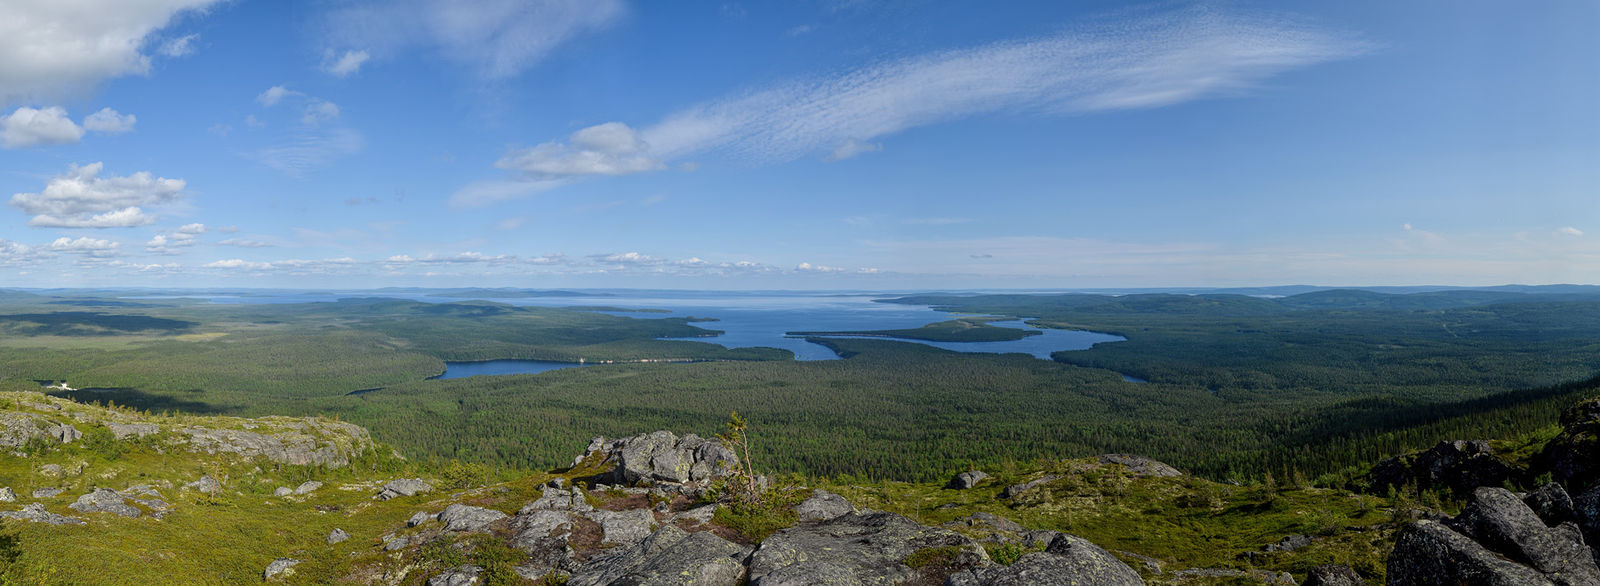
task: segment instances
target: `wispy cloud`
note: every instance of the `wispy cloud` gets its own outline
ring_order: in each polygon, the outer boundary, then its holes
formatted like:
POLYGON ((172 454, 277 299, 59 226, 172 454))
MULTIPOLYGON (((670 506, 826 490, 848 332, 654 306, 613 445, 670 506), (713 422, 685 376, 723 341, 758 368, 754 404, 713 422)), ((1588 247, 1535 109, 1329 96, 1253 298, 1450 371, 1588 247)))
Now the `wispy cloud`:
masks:
MULTIPOLYGON (((625 15, 625 4, 620 0, 364 0, 330 12, 324 22, 326 41, 331 52, 344 52, 328 71, 337 75, 340 63, 377 57, 419 48, 433 50, 460 64, 485 81, 514 77, 545 58, 550 52, 577 36, 605 29, 625 15)), ((359 62, 350 66, 351 73, 359 66, 359 62)))
POLYGON ((1133 20, 1109 21, 1047 37, 1010 41, 883 62, 830 76, 800 80, 725 97, 685 109, 638 130, 616 121, 578 131, 565 142, 553 141, 509 152, 496 166, 522 172, 529 179, 633 173, 663 169, 666 161, 713 151, 762 162, 781 162, 821 153, 825 160, 841 160, 883 148, 878 140, 912 128, 993 113, 1060 115, 1159 107, 1243 92, 1284 71, 1359 55, 1372 49, 1371 44, 1340 34, 1284 20, 1237 16, 1210 10, 1197 9, 1133 20), (614 131, 630 138, 625 151, 596 148, 582 140, 589 132, 614 131), (628 164, 617 164, 617 155, 626 154, 628 164))

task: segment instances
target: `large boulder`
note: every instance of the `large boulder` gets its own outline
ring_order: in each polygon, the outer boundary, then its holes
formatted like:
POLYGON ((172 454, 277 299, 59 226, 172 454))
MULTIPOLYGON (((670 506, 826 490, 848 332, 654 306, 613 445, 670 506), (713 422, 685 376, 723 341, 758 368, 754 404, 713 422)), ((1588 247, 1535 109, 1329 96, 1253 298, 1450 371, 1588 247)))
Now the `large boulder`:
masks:
POLYGON ((1561 485, 1551 482, 1529 493, 1523 497, 1523 502, 1529 506, 1547 526, 1555 526, 1570 521, 1576 523, 1577 519, 1574 501, 1561 485))
POLYGON ((750 560, 751 586, 794 586, 816 584, 896 585, 916 580, 929 581, 943 578, 954 572, 988 564, 987 554, 977 542, 956 532, 923 526, 897 514, 875 511, 844 514, 828 522, 780 530, 762 542, 750 560))
POLYGON ((1476 490, 1460 515, 1442 523, 1425 519, 1403 528, 1388 561, 1388 583, 1427 585, 1485 584, 1548 584, 1571 586, 1600 584, 1600 569, 1576 525, 1568 522, 1551 528, 1521 499, 1502 488, 1484 487, 1476 490))
POLYGON ((1497 457, 1488 442, 1477 440, 1456 440, 1443 442, 1423 452, 1388 459, 1375 466, 1371 474, 1372 485, 1379 491, 1392 487, 1398 488, 1411 485, 1419 489, 1446 489, 1466 495, 1479 486, 1502 486, 1509 480, 1521 476, 1519 471, 1497 457))
POLYGON ((302 561, 290 558, 277 558, 268 565, 263 572, 263 578, 267 580, 272 580, 276 578, 286 578, 293 575, 294 572, 293 567, 302 561))
POLYGON ((602 475, 601 480, 610 483, 633 485, 644 483, 658 483, 703 485, 713 480, 734 474, 739 462, 736 455, 716 440, 707 440, 691 433, 680 437, 668 431, 657 431, 624 439, 608 441, 604 438, 595 438, 584 455, 577 459, 579 463, 596 459, 603 463, 615 464, 610 473, 602 475))
POLYGON ((948 586, 1074 586, 1090 584, 1098 586, 1144 586, 1138 573, 1103 549, 1083 539, 1070 535, 1060 534, 1041 552, 1035 552, 1024 555, 1008 566, 996 564, 952 574, 944 584, 948 586))
POLYGON ((1600 484, 1600 398, 1592 398, 1564 411, 1560 419, 1562 430, 1557 436, 1548 442, 1540 453, 1535 456, 1532 465, 1533 473, 1538 474, 1548 472, 1554 481, 1563 485, 1577 495, 1600 484))
POLYGON ((990 475, 979 470, 969 470, 956 475, 947 483, 946 488, 957 490, 967 490, 975 487, 984 480, 989 478, 990 475))
POLYGON ((821 522, 830 520, 846 514, 856 512, 856 508, 842 496, 824 490, 815 490, 810 497, 793 507, 799 522, 821 522))
POLYGON ((567 582, 568 586, 595 586, 619 584, 634 586, 738 586, 746 573, 745 560, 749 557, 751 549, 734 544, 708 532, 687 533, 676 527, 667 525, 633 546, 618 549, 590 561, 575 571, 567 582))

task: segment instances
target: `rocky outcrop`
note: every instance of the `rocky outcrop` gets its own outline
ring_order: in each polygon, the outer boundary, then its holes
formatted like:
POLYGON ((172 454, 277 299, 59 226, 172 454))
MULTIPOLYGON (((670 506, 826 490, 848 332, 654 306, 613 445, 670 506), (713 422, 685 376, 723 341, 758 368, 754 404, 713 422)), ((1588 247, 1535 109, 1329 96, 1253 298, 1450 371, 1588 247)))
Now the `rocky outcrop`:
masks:
POLYGON ((327 542, 329 545, 340 543, 349 539, 350 535, 344 530, 339 528, 334 528, 327 537, 327 542))
POLYGON ((83 434, 70 424, 55 421, 52 417, 41 414, 17 411, 0 412, 0 447, 17 448, 36 438, 48 440, 59 443, 67 443, 77 441, 83 434))
POLYGON ((367 430, 353 424, 316 419, 298 419, 274 417, 261 419, 261 425, 270 424, 274 429, 270 434, 234 429, 213 429, 189 426, 179 427, 176 431, 186 437, 178 441, 186 443, 189 450, 211 454, 235 454, 246 457, 264 457, 275 462, 296 465, 317 465, 337 468, 348 465, 350 458, 373 446, 367 430))
POLYGON ((1593 398, 1583 402, 1564 411, 1560 419, 1562 430, 1556 437, 1549 441, 1533 461, 1532 466, 1534 474, 1549 473, 1554 481, 1572 490, 1574 494, 1585 492, 1591 487, 1600 486, 1600 398, 1593 398))
POLYGON ((615 465, 609 473, 600 475, 600 482, 628 485, 664 483, 675 485, 703 486, 713 480, 733 474, 738 465, 738 457, 716 440, 707 440, 690 433, 680 437, 668 431, 658 431, 629 438, 608 441, 604 438, 595 438, 583 456, 577 459, 578 463, 599 461, 602 466, 615 465))
POLYGON ((4 502, 8 503, 17 501, 17 494, 9 487, 0 487, 0 502, 4 502))
POLYGON ((1033 480, 1008 486, 1001 492, 1001 498, 1015 498, 1029 491, 1049 483, 1060 479, 1061 475, 1047 474, 1033 480))
POLYGON ((386 483, 375 498, 379 500, 388 500, 403 496, 407 497, 429 492, 434 488, 422 479, 412 478, 410 479, 398 479, 386 483))
POLYGON ((1466 495, 1479 486, 1502 486, 1509 480, 1521 476, 1520 471, 1496 457, 1488 442, 1457 440, 1443 442, 1424 452, 1388 459, 1375 466, 1371 474, 1372 485, 1380 492, 1390 487, 1398 488, 1412 486, 1418 489, 1446 489, 1466 495))
POLYGON ((70 517, 49 512, 39 503, 33 503, 24 506, 21 510, 15 511, 0 512, 0 518, 7 518, 54 525, 86 525, 85 521, 74 517, 70 517))
POLYGON ((101 488, 79 497, 69 508, 82 512, 105 512, 131 518, 138 518, 142 513, 139 508, 129 505, 123 495, 113 490, 101 488))
POLYGON ((474 532, 483 531, 491 524, 507 517, 505 513, 486 508, 457 504, 450 504, 438 515, 438 519, 443 522, 447 531, 457 531, 474 532))
POLYGON ((126 423, 108 422, 104 426, 112 432, 115 438, 121 440, 141 438, 159 433, 160 428, 157 424, 137 423, 126 423))
POLYGON ((569 586, 598 586, 616 584, 644 586, 692 585, 699 586, 738 586, 746 573, 745 560, 750 556, 751 548, 737 545, 708 532, 688 533, 669 524, 635 545, 620 549, 590 561, 574 572, 568 581, 569 586))
POLYGON ((1008 566, 994 565, 955 573, 944 582, 948 586, 1075 586, 1085 584, 1101 586, 1143 586, 1144 582, 1134 570, 1098 546, 1075 536, 1060 534, 1042 551, 1024 555, 1008 566))
POLYGON ((478 584, 482 568, 472 565, 463 565, 448 570, 428 580, 427 586, 469 586, 478 584))
POLYGON ((324 483, 317 481, 306 481, 293 490, 293 495, 306 495, 320 488, 324 483))
POLYGON ((1127 454, 1105 454, 1098 457, 1099 463, 1106 464, 1120 465, 1135 475, 1145 477, 1174 477, 1183 476, 1182 472, 1171 466, 1156 460, 1143 456, 1127 454))
POLYGON ((1504 489, 1485 487, 1476 490, 1460 515, 1443 523, 1428 520, 1418 521, 1403 529, 1388 560, 1388 583, 1409 585, 1504 584, 1549 584, 1571 586, 1600 584, 1600 571, 1577 526, 1571 523, 1550 527, 1521 499, 1504 489))
POLYGON ((183 485, 183 489, 194 490, 206 494, 218 494, 223 489, 219 481, 208 475, 204 475, 199 480, 183 485))
POLYGON ((1365 581, 1356 571, 1345 565, 1330 564, 1317 567, 1308 572, 1306 581, 1300 586, 1365 586, 1365 581))
POLYGON ((946 488, 957 490, 965 490, 974 488, 981 482, 990 477, 988 474, 978 470, 971 470, 958 474, 947 483, 946 488))
POLYGON ((827 522, 781 530, 762 542, 750 560, 751 586, 786 586, 808 584, 901 584, 936 573, 942 577, 954 572, 988 564, 987 554, 977 542, 956 532, 923 526, 905 517, 887 512, 865 511, 844 515, 827 522), (920 565, 914 569, 907 561, 920 565))

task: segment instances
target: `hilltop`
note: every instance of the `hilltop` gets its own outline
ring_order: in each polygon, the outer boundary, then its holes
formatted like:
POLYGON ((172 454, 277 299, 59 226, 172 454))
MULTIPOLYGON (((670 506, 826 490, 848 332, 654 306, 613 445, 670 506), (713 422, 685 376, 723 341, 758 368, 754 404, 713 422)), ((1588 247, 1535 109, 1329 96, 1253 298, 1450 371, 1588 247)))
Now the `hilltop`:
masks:
POLYGON ((1516 541, 1491 537, 1493 515, 1551 520, 1539 543, 1600 528, 1600 470, 1591 451, 1600 422, 1600 400, 1582 403, 1537 438, 1516 442, 1453 442, 1381 464, 1365 486, 1317 487, 1292 477, 1241 486, 1204 480, 1148 458, 1115 454, 966 471, 944 484, 749 475, 738 454, 719 441, 662 431, 620 439, 595 438, 568 467, 505 478, 468 464, 407 462, 357 426, 323 418, 247 418, 152 414, 127 408, 87 405, 31 392, 0 393, 0 516, 6 519, 0 549, 7 583, 239 583, 270 579, 289 583, 442 584, 678 584, 686 571, 705 584, 800 584, 854 579, 876 584, 1010 584, 1076 580, 1110 584, 1238 584, 1442 583, 1416 578, 1464 560, 1505 558, 1496 571, 1541 572, 1527 553, 1493 553, 1516 541), (1529 487, 1527 507, 1500 486, 1529 487), (1440 549, 1461 559, 1430 557, 1440 549), (1355 575, 1364 582, 1327 582, 1355 575))

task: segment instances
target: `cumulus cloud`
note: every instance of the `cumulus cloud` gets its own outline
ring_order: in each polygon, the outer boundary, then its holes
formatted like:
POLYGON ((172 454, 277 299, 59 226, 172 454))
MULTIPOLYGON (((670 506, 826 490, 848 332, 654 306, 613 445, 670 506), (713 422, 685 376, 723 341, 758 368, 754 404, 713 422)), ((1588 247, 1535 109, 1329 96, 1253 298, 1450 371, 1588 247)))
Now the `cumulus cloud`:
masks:
POLYGON ((105 108, 85 118, 82 127, 72 120, 65 109, 53 106, 41 109, 19 107, 9 115, 0 116, 0 147, 10 149, 57 144, 72 144, 80 141, 86 130, 114 134, 132 131, 136 120, 135 116, 121 114, 110 108, 105 108))
POLYGON ((20 100, 53 100, 88 90, 102 81, 126 75, 143 75, 151 69, 151 56, 144 53, 149 37, 166 27, 181 13, 204 9, 222 0, 84 0, 67 2, 59 0, 7 0, 0 23, 0 104, 20 100))
POLYGON ((63 237, 57 239, 44 248, 50 251, 83 255, 97 257, 107 257, 114 256, 118 253, 119 243, 110 240, 85 237, 74 239, 63 237))
POLYGON ((512 150, 495 164, 498 168, 521 171, 535 177, 550 178, 578 175, 621 175, 665 168, 662 163, 644 154, 647 146, 633 129, 622 123, 611 122, 582 129, 572 134, 567 143, 549 142, 525 149, 512 150))
POLYGON ((662 264, 665 260, 636 252, 635 252, 622 253, 600 254, 589 256, 592 260, 603 263, 627 265, 651 265, 662 264))
POLYGON ((198 243, 197 237, 207 231, 206 227, 198 222, 185 225, 170 233, 156 235, 150 241, 146 243, 145 247, 148 252, 160 254, 178 254, 182 248, 192 247, 198 243))
POLYGON ((346 50, 342 55, 330 50, 325 53, 322 65, 323 71, 338 77, 345 77, 358 72, 364 63, 370 58, 370 54, 364 50, 346 50))
POLYGON ((0 266, 21 266, 31 264, 45 256, 35 248, 21 243, 0 238, 0 266))
POLYGON ((40 193, 15 193, 8 204, 33 216, 28 225, 37 227, 90 228, 128 227, 154 223, 156 216, 144 213, 140 206, 157 205, 176 202, 182 198, 186 182, 181 179, 158 178, 145 171, 122 177, 100 177, 103 165, 99 162, 83 166, 72 165, 66 173, 52 178, 40 193))
POLYGON ((606 28, 626 14, 622 0, 363 0, 330 13, 323 25, 331 52, 343 54, 334 65, 341 63, 352 54, 389 54, 418 48, 436 51, 484 79, 495 80, 515 76, 545 58, 554 49, 576 37, 606 28))
POLYGON ((1558 234, 1569 236, 1583 236, 1584 232, 1572 226, 1568 226, 1557 229, 1558 234))
POLYGON ((214 261, 200 265, 204 268, 251 272, 285 271, 294 274, 312 274, 347 273, 361 264, 353 258, 343 257, 327 259, 291 259, 271 261, 249 261, 241 259, 229 259, 214 261))
POLYGON ((578 143, 578 137, 509 152, 496 166, 549 176, 612 175, 662 169, 662 162, 711 151, 770 163, 824 153, 827 160, 841 160, 882 148, 876 140, 912 128, 993 113, 1056 115, 1158 107, 1242 92, 1281 72, 1358 55, 1371 50, 1370 44, 1320 29, 1279 20, 1239 17, 1203 8, 1126 21, 1107 22, 1042 38, 1008 41, 881 62, 849 71, 736 94, 685 109, 636 131, 616 122, 599 125, 631 138, 621 154, 578 143))
POLYGON ((69 118, 66 111, 60 107, 51 107, 40 109, 20 107, 11 114, 0 119, 0 146, 10 149, 22 148, 43 145, 77 143, 82 137, 85 131, 69 118))
POLYGON ((132 131, 136 122, 135 115, 123 115, 108 107, 100 110, 88 116, 84 121, 84 128, 91 131, 116 134, 132 131))
POLYGON ((285 87, 280 85, 271 87, 257 96, 256 101, 264 107, 271 107, 276 105, 286 98, 293 96, 305 96, 301 92, 290 90, 285 87))

